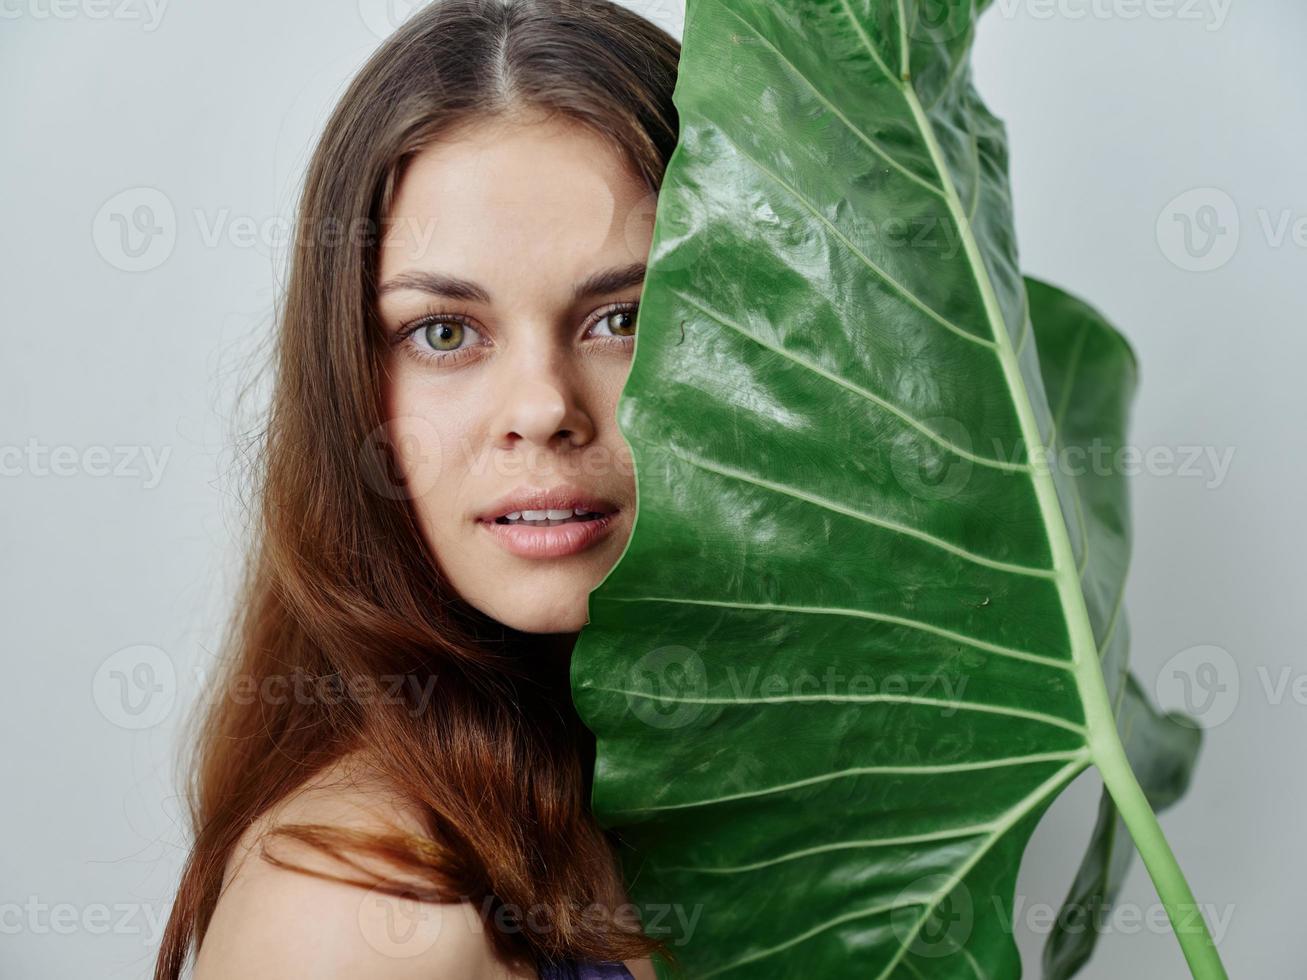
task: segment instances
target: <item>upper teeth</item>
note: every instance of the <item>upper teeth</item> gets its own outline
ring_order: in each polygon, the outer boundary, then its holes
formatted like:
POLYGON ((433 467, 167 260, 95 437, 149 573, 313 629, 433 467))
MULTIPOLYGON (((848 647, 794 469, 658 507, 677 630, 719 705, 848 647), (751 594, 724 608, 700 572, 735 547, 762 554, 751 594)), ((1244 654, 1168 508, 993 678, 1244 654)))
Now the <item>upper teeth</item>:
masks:
POLYGON ((528 510, 511 512, 503 516, 509 520, 564 520, 576 516, 582 516, 590 512, 583 508, 566 509, 528 510))

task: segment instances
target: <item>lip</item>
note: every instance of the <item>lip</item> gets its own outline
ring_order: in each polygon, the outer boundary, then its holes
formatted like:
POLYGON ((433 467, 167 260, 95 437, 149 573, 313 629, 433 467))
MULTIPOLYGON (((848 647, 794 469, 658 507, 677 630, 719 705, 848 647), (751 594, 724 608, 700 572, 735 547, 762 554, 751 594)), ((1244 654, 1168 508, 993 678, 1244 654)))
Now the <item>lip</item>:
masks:
POLYGON ((519 487, 498 499, 476 516, 477 521, 492 522, 499 517, 511 512, 524 510, 573 509, 579 508, 603 514, 616 513, 619 509, 615 503, 572 485, 563 485, 553 488, 519 487))
POLYGON ((547 527, 500 524, 490 521, 479 521, 479 526, 486 529, 507 551, 520 557, 534 559, 557 558, 579 553, 591 547, 607 534, 616 521, 618 512, 614 511, 594 520, 547 527))
POLYGON ((497 500, 476 517, 476 521, 506 550, 519 557, 539 559, 563 557, 581 552, 593 546, 610 531, 621 509, 613 502, 569 484, 553 488, 519 487, 497 500), (548 527, 497 524, 497 518, 515 510, 579 509, 604 515, 597 519, 548 527))

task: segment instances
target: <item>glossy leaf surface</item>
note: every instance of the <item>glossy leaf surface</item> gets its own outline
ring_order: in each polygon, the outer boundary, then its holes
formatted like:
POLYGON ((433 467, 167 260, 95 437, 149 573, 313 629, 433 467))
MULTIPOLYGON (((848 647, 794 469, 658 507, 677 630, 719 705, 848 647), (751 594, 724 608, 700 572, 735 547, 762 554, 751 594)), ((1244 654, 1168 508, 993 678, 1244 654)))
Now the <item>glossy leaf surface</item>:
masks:
POLYGON ((1032 284, 1033 307, 1017 265, 1002 129, 972 89, 966 58, 975 18, 970 4, 826 0, 690 0, 676 97, 682 132, 662 189, 633 365, 618 411, 636 462, 640 510, 627 552, 590 598, 590 618, 573 655, 572 684, 579 711, 599 738, 593 808, 622 838, 633 900, 677 908, 664 922, 689 977, 1017 977, 1020 965, 1008 926, 1016 868, 1035 823, 1057 793, 1091 761, 1124 764, 1099 653, 1125 662, 1119 605, 1129 552, 1129 513, 1120 476, 1058 466, 1058 446, 1123 442, 1135 367, 1127 345, 1096 316, 1064 316, 1062 293, 1032 284))
MULTIPOLYGON (((1075 480, 1080 516, 1094 513, 1120 529, 1119 541, 1130 541, 1128 483, 1109 463, 1124 446, 1128 397, 1137 384, 1135 361, 1124 340, 1091 306, 1048 284, 1027 279, 1041 365, 1051 403, 1055 406, 1056 457, 1075 480), (1103 383, 1116 376, 1120 383, 1103 383)), ((1192 719, 1158 713, 1127 669, 1128 625, 1123 606, 1126 554, 1117 551, 1096 562, 1092 544, 1083 550, 1083 579, 1113 606, 1100 648, 1103 673, 1126 754, 1154 810, 1159 812, 1177 801, 1187 789, 1202 738, 1192 719)), ((1045 948, 1043 967, 1044 980, 1066 980, 1087 962, 1127 873, 1135 848, 1110 794, 1104 789, 1086 855, 1053 926, 1045 948)))

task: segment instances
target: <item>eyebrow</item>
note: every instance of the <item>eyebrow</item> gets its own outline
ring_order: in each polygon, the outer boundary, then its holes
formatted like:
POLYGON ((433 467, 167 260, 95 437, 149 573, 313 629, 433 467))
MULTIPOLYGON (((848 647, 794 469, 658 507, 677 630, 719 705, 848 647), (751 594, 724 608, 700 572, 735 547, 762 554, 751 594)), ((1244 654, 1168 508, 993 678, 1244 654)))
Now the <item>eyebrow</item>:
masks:
MULTIPOLYGON (((488 291, 476 283, 454 276, 423 270, 409 270, 391 278, 381 285, 378 291, 379 296, 395 291, 411 289, 462 301, 474 301, 488 304, 493 302, 488 291)), ((575 285, 572 299, 577 301, 622 290, 643 282, 647 269, 646 263, 637 262, 624 266, 615 267, 595 273, 575 285)))

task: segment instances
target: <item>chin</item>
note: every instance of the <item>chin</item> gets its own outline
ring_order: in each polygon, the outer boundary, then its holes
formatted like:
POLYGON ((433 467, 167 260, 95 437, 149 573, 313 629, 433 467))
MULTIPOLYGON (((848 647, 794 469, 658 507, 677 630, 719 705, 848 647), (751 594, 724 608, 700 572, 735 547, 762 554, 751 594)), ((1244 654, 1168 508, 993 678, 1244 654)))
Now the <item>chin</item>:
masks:
POLYGON ((556 633, 579 632, 586 623, 588 616, 588 606, 585 596, 578 600, 569 598, 537 599, 500 596, 493 604, 477 604, 487 615, 506 626, 524 633, 552 634, 556 633))

